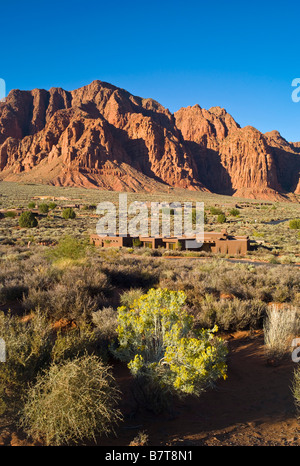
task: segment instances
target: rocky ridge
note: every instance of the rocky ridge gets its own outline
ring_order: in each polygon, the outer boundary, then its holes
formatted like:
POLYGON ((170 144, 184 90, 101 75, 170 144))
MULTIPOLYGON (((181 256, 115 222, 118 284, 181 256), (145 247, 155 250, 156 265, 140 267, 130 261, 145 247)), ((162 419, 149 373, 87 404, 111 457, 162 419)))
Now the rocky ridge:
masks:
POLYGON ((265 134, 250 126, 242 128, 224 108, 216 107, 206 110, 197 105, 181 109, 173 114, 153 99, 143 99, 113 85, 99 81, 94 81, 88 85, 73 91, 66 91, 60 88, 52 88, 48 91, 40 89, 29 91, 12 90, 4 102, 0 103, 0 180, 44 183, 66 186, 81 186, 120 191, 147 191, 166 190, 170 187, 219 193, 251 198, 283 198, 287 196, 300 194, 300 143, 288 143, 276 130, 265 134))

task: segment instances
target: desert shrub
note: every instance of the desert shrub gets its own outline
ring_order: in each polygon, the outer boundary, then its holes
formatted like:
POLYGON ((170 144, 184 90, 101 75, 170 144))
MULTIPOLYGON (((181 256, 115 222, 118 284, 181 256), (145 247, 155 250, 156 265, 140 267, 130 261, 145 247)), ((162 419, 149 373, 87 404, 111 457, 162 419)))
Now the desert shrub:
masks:
POLYGON ((266 313, 267 305, 259 300, 241 300, 237 298, 217 300, 213 295, 206 295, 201 304, 196 316, 197 325, 207 328, 217 325, 220 330, 229 331, 233 331, 255 329, 261 328, 264 317, 266 313))
POLYGON ((32 201, 28 203, 28 208, 30 209, 34 209, 36 205, 35 202, 32 201))
POLYGON ((300 229, 300 219, 293 219, 291 220, 290 220, 289 224, 289 228, 292 229, 300 229))
POLYGON ((34 214, 30 211, 26 211, 21 214, 19 220, 19 226, 22 228, 32 228, 37 226, 38 224, 38 222, 34 214))
POLYGON ((35 439, 44 440, 47 445, 60 445, 96 440, 96 436, 111 433, 116 425, 122 418, 117 406, 120 394, 109 368, 96 355, 85 355, 80 357, 57 364, 52 364, 47 371, 39 375, 36 382, 28 391, 20 423, 24 430, 35 439))
POLYGON ((56 285, 48 290, 37 290, 33 289, 29 290, 28 295, 24 301, 24 307, 28 310, 40 308, 47 314, 47 317, 52 321, 58 320, 62 318, 66 318, 81 323, 89 320, 91 313, 96 311, 98 308, 99 300, 96 298, 92 298, 87 291, 73 287, 71 288, 62 283, 57 283, 56 285))
POLYGON ((16 216, 16 212, 12 211, 6 211, 4 214, 5 217, 10 218, 15 218, 16 216))
POLYGON ((120 297, 120 304, 127 307, 131 307, 134 303, 134 301, 139 299, 144 293, 144 290, 141 288, 131 288, 131 289, 124 291, 120 297))
POLYGON ((217 220, 218 223, 224 223, 226 222, 226 218, 225 214, 222 213, 218 215, 217 220))
POLYGON ((98 336, 92 329, 90 325, 83 324, 66 330, 61 329, 57 335, 51 351, 51 360, 55 363, 57 363, 87 354, 95 354, 102 357, 107 357, 100 345, 98 336))
MULTIPOLYGON (((172 279, 166 278, 164 273, 160 275, 159 287, 166 287, 175 290, 181 289, 186 293, 188 306, 196 310, 200 307, 206 294, 210 294, 218 298, 222 293, 231 294, 241 300, 249 300, 254 299, 266 302, 275 301, 275 297, 280 298, 282 302, 292 302, 300 291, 300 272, 297 268, 288 266, 273 267, 263 266, 255 266, 244 264, 235 264, 220 260, 214 260, 200 265, 192 265, 182 261, 180 265, 178 263, 173 266, 175 274, 172 279)), ((172 270, 172 264, 169 264, 169 270, 172 270)))
POLYGON ((22 274, 23 272, 22 280, 23 284, 27 287, 29 293, 32 291, 46 290, 54 286, 58 283, 61 278, 61 274, 59 270, 47 261, 43 254, 31 256, 26 261, 22 260, 22 274))
POLYGON ((40 213, 44 213, 44 214, 48 213, 49 209, 49 208, 48 204, 44 203, 43 203, 39 205, 38 209, 40 213))
POLYGON ((185 309, 186 295, 180 291, 176 292, 165 289, 151 289, 129 308, 122 306, 118 308, 118 335, 119 345, 113 352, 119 358, 127 362, 130 369, 136 380, 135 391, 136 400, 157 412, 169 406, 173 394, 184 396, 188 394, 200 395, 204 390, 211 386, 221 376, 226 377, 226 347, 220 338, 216 338, 214 334, 217 329, 207 330, 201 329, 197 330, 193 328, 193 318, 185 309))
POLYGON ((64 285, 70 288, 75 287, 80 290, 87 291, 90 297, 97 296, 102 293, 109 293, 111 289, 110 285, 109 280, 106 273, 102 270, 101 266, 97 266, 97 264, 90 263, 86 264, 80 264, 73 264, 66 268, 63 274, 61 279, 64 285))
POLYGON ((300 332, 300 313, 298 309, 293 307, 281 308, 281 309, 274 305, 268 309, 264 323, 264 343, 267 356, 272 358, 279 359, 283 357, 291 346, 291 342, 293 338, 298 336, 300 332))
POLYGON ((71 319, 81 323, 85 321, 91 321, 91 314, 107 304, 107 301, 112 291, 111 286, 106 275, 97 264, 84 264, 71 262, 66 268, 61 269, 59 266, 61 262, 54 261, 52 265, 48 263, 48 268, 41 265, 33 275, 24 282, 29 286, 28 294, 24 295, 22 302, 24 307, 27 311, 39 308, 43 310, 51 320, 57 320, 61 318, 71 319), (40 274, 37 273, 40 268, 40 274))
POLYGON ((140 432, 139 432, 129 444, 129 446, 144 446, 148 445, 149 438, 148 434, 144 431, 140 432))
POLYGON ((19 317, 1 314, 0 317, 0 334, 5 342, 7 355, 5 364, 0 363, 0 395, 2 412, 6 409, 12 413, 16 412, 20 405, 22 395, 28 383, 34 379, 41 368, 50 361, 51 345, 51 328, 44 315, 38 312, 21 321, 19 317))
POLYGON ((67 259, 76 260, 85 257, 86 244, 85 242, 74 237, 69 235, 65 235, 64 237, 59 240, 58 244, 48 251, 46 254, 50 259, 55 260, 67 259))
POLYGON ((256 237, 262 237, 262 238, 266 235, 262 232, 261 232, 254 230, 252 233, 253 236, 256 237))
POLYGON ((57 206, 58 205, 54 202, 49 202, 48 206, 50 210, 54 210, 57 206))
POLYGON ((105 307, 102 309, 92 313, 92 321, 95 327, 95 330, 101 339, 103 339, 108 342, 116 338, 117 334, 116 330, 118 325, 117 320, 117 312, 111 307, 105 307))
POLYGON ((76 216, 76 214, 74 210, 72 209, 74 208, 65 208, 64 210, 63 208, 62 215, 64 219, 74 219, 76 216))
POLYGON ((232 208, 230 211, 230 215, 235 216, 235 217, 239 216, 240 212, 237 208, 232 208))
POLYGON ((210 213, 213 215, 219 215, 223 214, 223 213, 222 209, 221 209, 217 207, 212 206, 210 209, 210 213))

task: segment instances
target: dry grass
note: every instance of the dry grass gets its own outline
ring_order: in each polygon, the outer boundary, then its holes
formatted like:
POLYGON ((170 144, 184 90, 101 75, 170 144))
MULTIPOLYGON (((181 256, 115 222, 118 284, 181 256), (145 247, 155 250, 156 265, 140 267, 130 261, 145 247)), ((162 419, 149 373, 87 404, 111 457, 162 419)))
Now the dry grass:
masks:
POLYGON ((264 324, 264 337, 266 353, 268 357, 279 359, 283 357, 291 347, 292 339, 300 335, 300 313, 298 308, 291 307, 283 308, 274 305, 268 309, 264 324))

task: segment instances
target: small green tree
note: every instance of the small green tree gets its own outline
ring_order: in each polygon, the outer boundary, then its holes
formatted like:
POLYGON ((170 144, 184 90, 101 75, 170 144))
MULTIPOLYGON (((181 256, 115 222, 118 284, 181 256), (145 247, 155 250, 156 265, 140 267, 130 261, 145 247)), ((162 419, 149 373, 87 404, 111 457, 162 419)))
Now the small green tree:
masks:
POLYGON ((230 215, 235 216, 235 217, 239 216, 240 212, 237 208, 232 208, 230 211, 230 215))
POLYGON ((49 205, 48 204, 50 210, 54 210, 57 206, 58 205, 54 202, 50 202, 49 205))
POLYGON ((10 218, 15 218, 16 216, 16 212, 14 211, 6 211, 4 214, 5 217, 10 218))
POLYGON ((19 226, 22 228, 32 228, 37 226, 38 224, 38 222, 34 214, 30 211, 26 211, 21 214, 19 218, 19 226))
POLYGON ((74 210, 72 209, 74 208, 65 208, 62 213, 63 218, 66 219, 74 219, 76 216, 76 214, 74 210))
POLYGON ((226 359, 227 349, 221 339, 214 336, 217 326, 211 330, 195 330, 193 323, 193 317, 186 311, 185 306, 186 294, 181 291, 172 291, 165 289, 152 289, 133 303, 131 307, 122 306, 118 308, 118 334, 119 346, 113 353, 122 360, 128 362, 128 366, 137 381, 139 399, 155 411, 159 411, 168 406, 173 394, 182 395, 193 394, 198 396, 209 387, 220 377, 226 377, 226 359))
POLYGON ((48 213, 49 209, 49 208, 48 204, 44 203, 41 203, 43 204, 40 204, 38 210, 39 208, 39 212, 44 214, 48 213))
POLYGON ((289 225, 290 229, 300 229, 300 219, 292 219, 291 221, 290 219, 289 225))
POLYGON ((210 209, 210 213, 213 215, 219 215, 223 213, 223 212, 220 208, 213 206, 210 209))
POLYGON ((222 213, 218 215, 217 220, 218 223, 225 223, 226 221, 226 217, 224 213, 222 213))

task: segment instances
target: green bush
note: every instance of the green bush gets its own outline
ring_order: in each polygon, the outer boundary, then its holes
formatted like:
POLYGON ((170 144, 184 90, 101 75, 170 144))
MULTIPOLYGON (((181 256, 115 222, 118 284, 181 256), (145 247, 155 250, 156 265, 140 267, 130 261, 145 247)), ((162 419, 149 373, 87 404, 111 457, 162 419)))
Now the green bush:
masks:
POLYGON ((225 223, 226 221, 226 217, 224 213, 222 213, 218 215, 217 220, 218 223, 225 223))
POLYGON ((44 214, 48 213, 49 209, 49 206, 45 203, 43 203, 39 205, 38 209, 40 213, 44 213, 44 214))
POLYGON ((293 219, 291 220, 290 220, 289 224, 289 228, 292 229, 300 229, 300 219, 293 219))
POLYGON ((62 213, 63 218, 66 219, 73 219, 77 216, 76 215, 75 211, 71 208, 65 208, 62 213))
POLYGON ((196 316, 197 324, 206 328, 209 328, 217 325, 220 330, 225 331, 237 331, 242 330, 257 329, 262 327, 262 323, 267 309, 267 305, 261 301, 256 299, 246 300, 241 300, 235 297, 232 299, 218 299, 218 300, 211 295, 206 295, 199 307, 198 315, 196 316))
POLYGON ((38 224, 38 222, 34 214, 30 211, 26 211, 21 214, 19 220, 19 226, 22 228, 32 228, 37 226, 38 224))
POLYGON ((52 210, 56 208, 57 206, 58 205, 54 202, 50 202, 48 205, 49 209, 52 210))
POLYGON ((142 288, 131 288, 131 289, 124 291, 120 297, 120 302, 122 306, 130 307, 134 305, 134 301, 140 299, 144 292, 142 288))
POLYGON ((96 441, 96 436, 113 432, 114 427, 121 419, 121 415, 117 407, 120 395, 110 370, 98 357, 91 355, 85 355, 80 357, 57 364, 52 364, 48 370, 38 376, 37 381, 28 391, 20 423, 24 430, 35 439, 44 440, 47 445, 66 445, 81 442, 96 441))
POLYGON ((90 326, 82 324, 80 327, 70 328, 67 332, 59 331, 57 335, 51 351, 51 360, 55 363, 59 363, 63 361, 72 359, 76 357, 94 353, 102 357, 106 356, 100 347, 98 335, 94 332, 90 326))
POLYGON ((4 214, 5 217, 10 218, 15 218, 16 216, 16 212, 12 211, 6 211, 4 214))
POLYGON ((207 330, 202 329, 196 330, 193 326, 193 317, 184 309, 186 297, 182 291, 170 291, 166 289, 151 289, 148 293, 136 300, 130 308, 123 306, 118 308, 118 331, 119 347, 113 351, 117 357, 127 362, 129 368, 136 379, 136 398, 154 411, 158 412, 169 406, 173 394, 182 395, 193 394, 198 396, 215 382, 221 376, 226 377, 226 358, 227 350, 225 345, 221 339, 214 336, 217 329, 207 330))
POLYGON ((217 207, 212 206, 210 209, 210 213, 213 215, 218 215, 223 214, 223 213, 222 209, 221 209, 217 207))
POLYGON ((28 208, 30 209, 34 209, 36 205, 35 202, 31 201, 30 203, 29 201, 28 208))
POLYGON ((238 209, 234 208, 230 210, 230 215, 238 217, 236 216, 239 216, 240 212, 238 209))
POLYGON ((67 235, 60 239, 57 245, 52 249, 47 252, 47 256, 53 260, 68 259, 76 260, 81 258, 85 256, 86 245, 84 242, 77 239, 71 236, 67 235))

